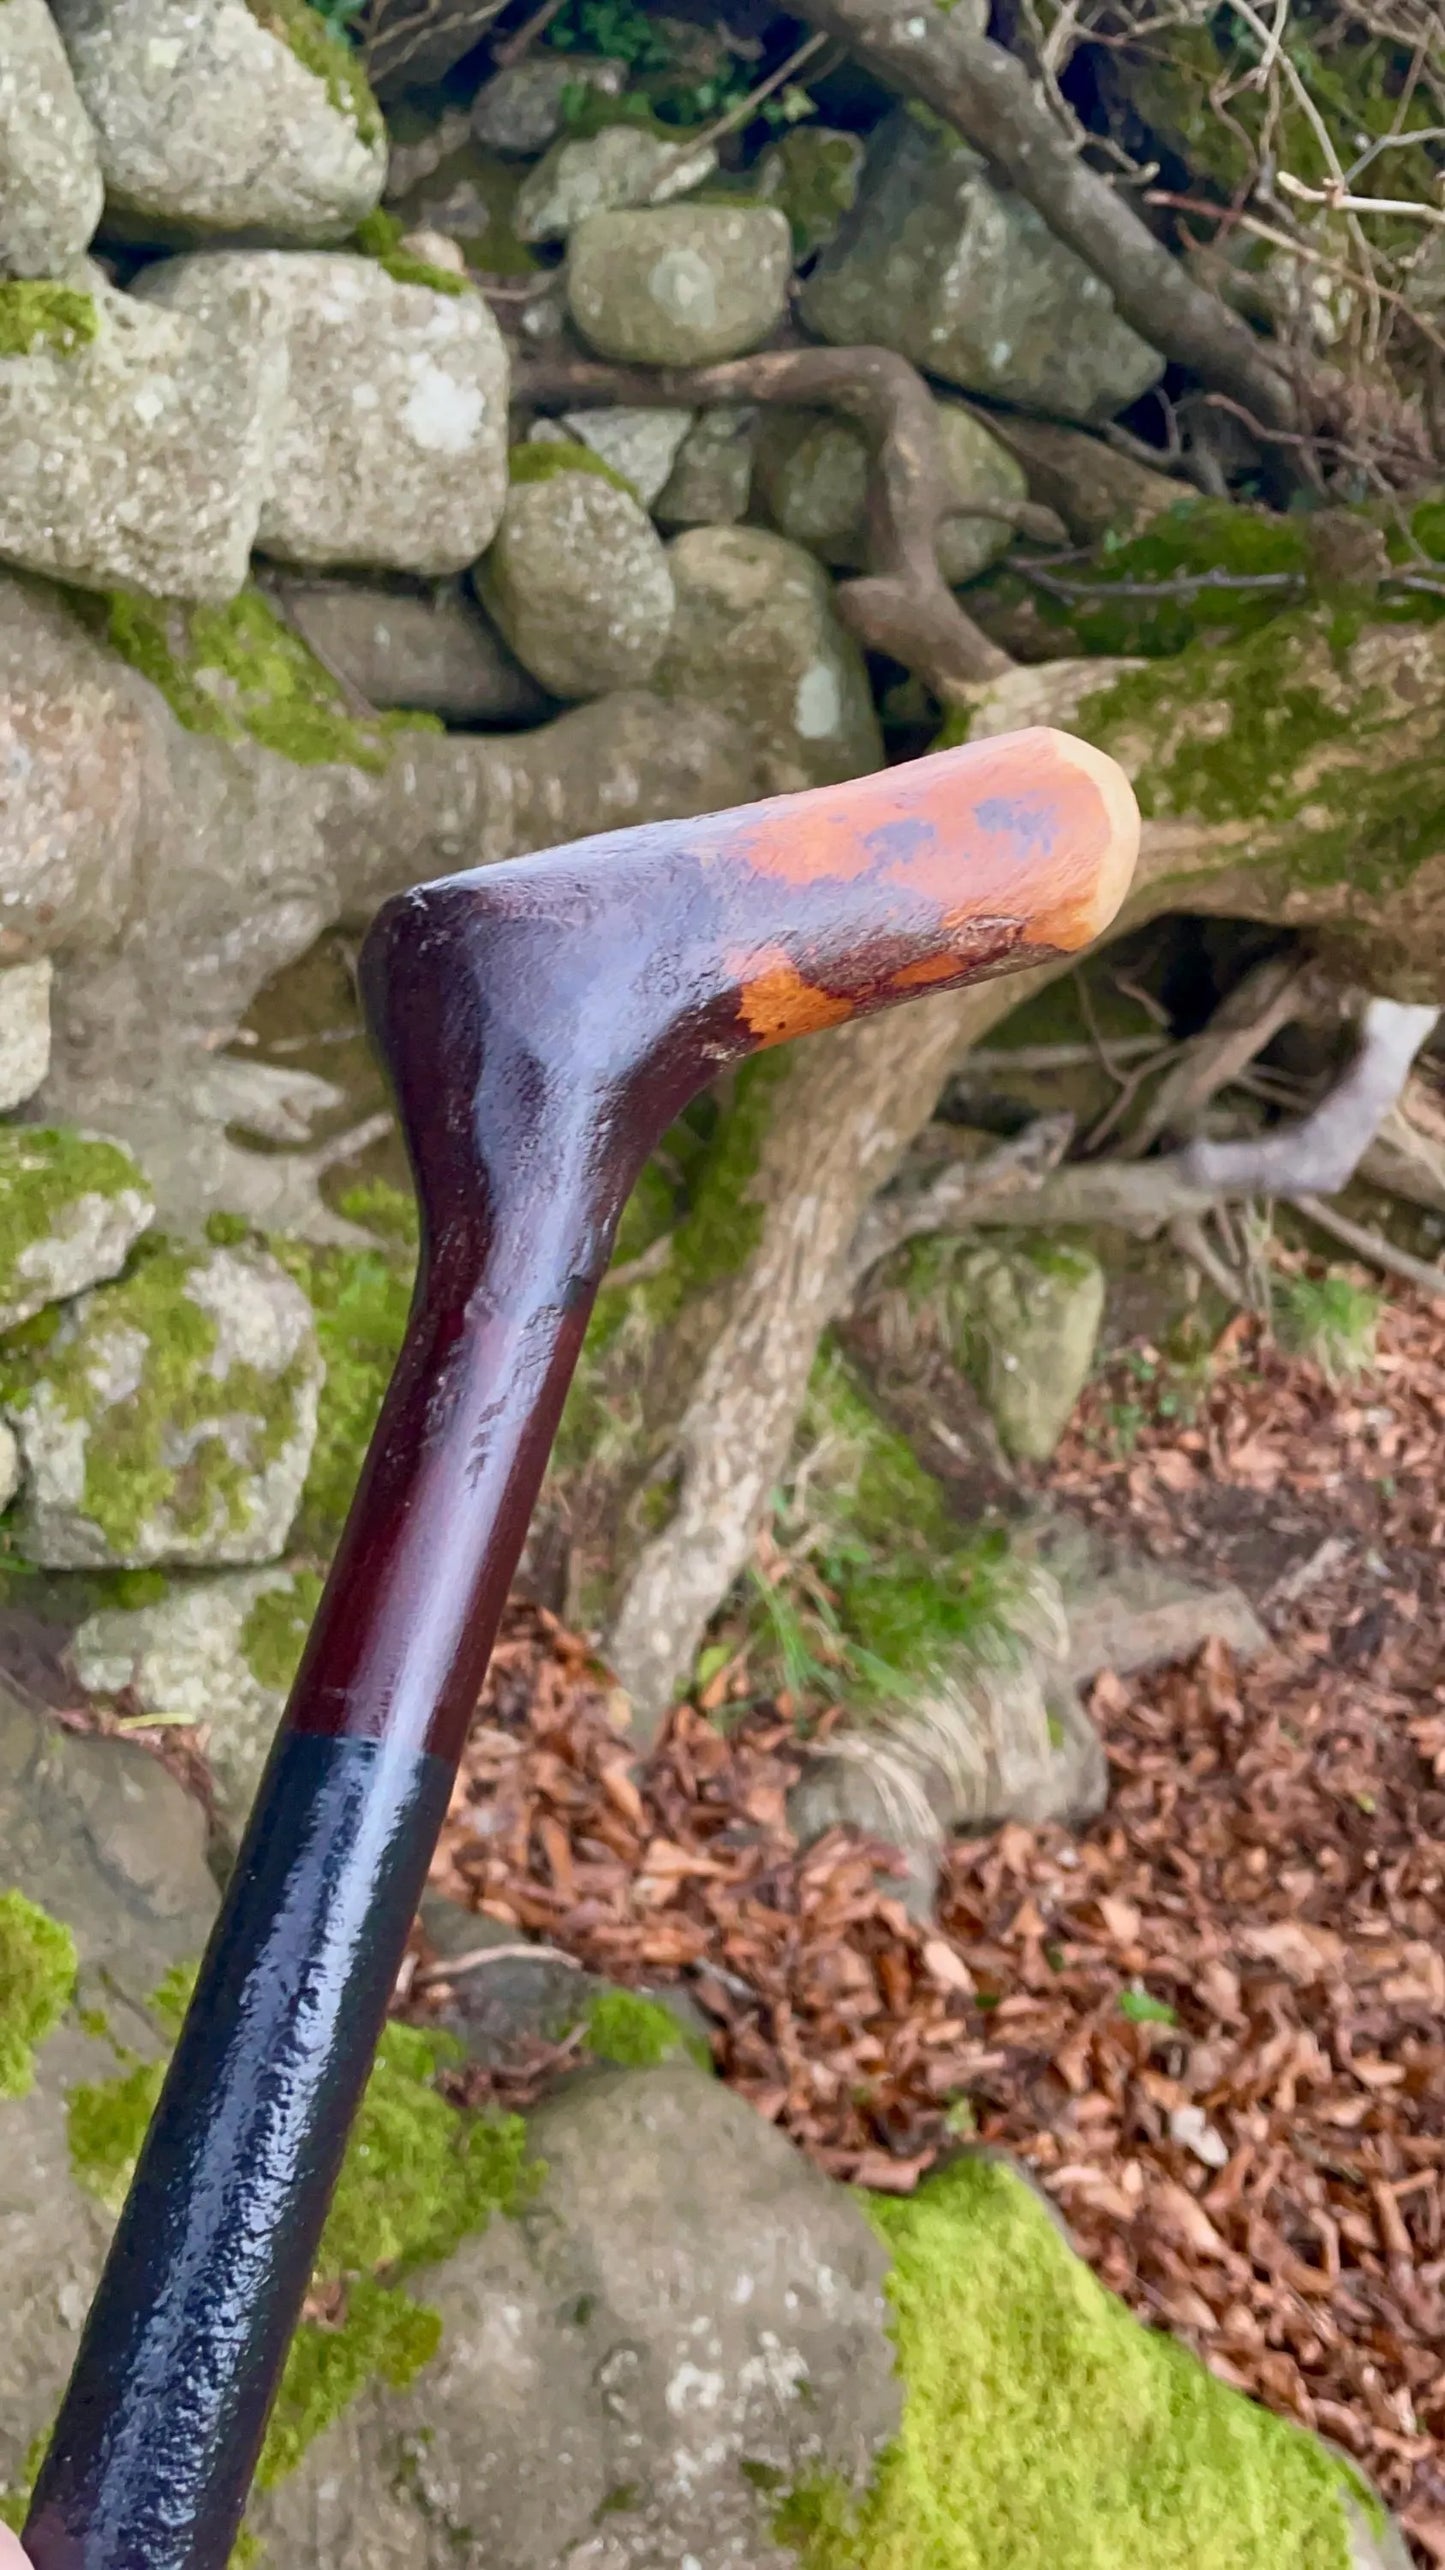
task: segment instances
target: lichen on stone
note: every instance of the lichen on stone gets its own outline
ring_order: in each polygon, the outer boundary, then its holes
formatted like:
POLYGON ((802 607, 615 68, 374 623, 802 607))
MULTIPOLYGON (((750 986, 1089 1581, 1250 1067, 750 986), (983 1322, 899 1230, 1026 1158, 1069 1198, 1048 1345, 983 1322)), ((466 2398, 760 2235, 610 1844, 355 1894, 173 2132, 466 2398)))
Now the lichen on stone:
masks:
POLYGON ((245 0, 258 24, 284 44, 305 69, 322 82, 333 110, 351 120, 360 141, 370 148, 385 138, 385 124, 358 55, 344 35, 304 0, 245 0))
POLYGON ((115 593, 106 599, 72 599, 74 611, 162 693, 185 728, 231 740, 249 738, 298 764, 344 763, 378 775, 392 762, 398 733, 443 730, 435 717, 413 712, 384 712, 358 718, 337 682, 262 595, 252 587, 221 606, 208 606, 115 593))
POLYGON ((59 2023, 73 1995, 77 1969, 76 1947, 71 1931, 15 1889, 0 1894, 0 2100, 24 2097, 34 2084, 34 2053, 59 2023))
POLYGON ((1318 2442, 1217 2380, 1185 2347, 1139 2324, 1069 2248, 1048 2210, 1018 2174, 988 2157, 966 2156, 933 2176, 909 2199, 873 2199, 869 2211, 895 2260, 888 2287, 905 2402, 900 2430, 860 2503, 837 2481, 819 2481, 790 2495, 778 2512, 777 2529, 809 2570, 1122 2570, 1350 2570, 1347 2504, 1380 2514, 1360 2480, 1318 2442))
POLYGON ((61 356, 73 356, 96 339, 99 331, 99 313, 93 294, 52 280, 0 280, 0 360, 25 356, 41 350, 61 356))

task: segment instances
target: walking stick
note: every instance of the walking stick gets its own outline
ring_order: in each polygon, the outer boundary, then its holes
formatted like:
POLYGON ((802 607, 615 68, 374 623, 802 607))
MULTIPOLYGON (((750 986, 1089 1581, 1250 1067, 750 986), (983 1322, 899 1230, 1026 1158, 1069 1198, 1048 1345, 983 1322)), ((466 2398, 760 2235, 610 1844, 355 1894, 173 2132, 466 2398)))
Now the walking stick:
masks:
POLYGON ((407 1334, 350 1515, 92 2307, 24 2531, 37 2570, 223 2570, 236 2535, 267 2416, 584 1330, 629 1189, 667 1125, 719 1070, 764 1047, 895 1002, 1079 950, 1108 925, 1137 852, 1138 814, 1120 770, 1088 746, 1042 729, 984 742, 852 783, 686 823, 649 825, 420 887, 385 906, 365 942, 360 973, 370 1027, 391 1075, 422 1205, 423 1253, 407 1334))

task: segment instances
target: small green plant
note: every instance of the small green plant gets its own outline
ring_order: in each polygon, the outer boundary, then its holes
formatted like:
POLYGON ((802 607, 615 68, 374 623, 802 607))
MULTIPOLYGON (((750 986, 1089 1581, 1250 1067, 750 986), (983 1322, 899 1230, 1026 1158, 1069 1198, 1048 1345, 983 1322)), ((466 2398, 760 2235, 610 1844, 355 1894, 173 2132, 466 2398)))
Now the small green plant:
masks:
POLYGON ((1170 2026, 1177 2024, 1177 2013, 1172 2006, 1143 1989, 1129 1988, 1119 1994, 1117 2003, 1120 2014, 1133 2024, 1160 2024, 1170 2026))
POLYGON ((1275 1288, 1275 1325, 1282 1344, 1315 1363, 1331 1383, 1338 1386, 1367 1376, 1376 1369, 1378 1329, 1385 1306, 1383 1297, 1357 1284, 1344 1270, 1332 1269, 1322 1277, 1303 1274, 1286 1279, 1275 1288))
MULTIPOLYGON (((682 127, 709 123, 740 105, 748 96, 749 72, 729 48, 721 32, 695 29, 656 16, 638 0, 567 0, 547 32, 546 42, 559 50, 598 55, 627 65, 630 87, 621 99, 604 99, 580 81, 563 94, 563 115, 575 131, 593 130, 599 121, 651 120, 682 127)), ((787 123, 808 110, 773 99, 762 103, 759 112, 770 123, 787 123)))

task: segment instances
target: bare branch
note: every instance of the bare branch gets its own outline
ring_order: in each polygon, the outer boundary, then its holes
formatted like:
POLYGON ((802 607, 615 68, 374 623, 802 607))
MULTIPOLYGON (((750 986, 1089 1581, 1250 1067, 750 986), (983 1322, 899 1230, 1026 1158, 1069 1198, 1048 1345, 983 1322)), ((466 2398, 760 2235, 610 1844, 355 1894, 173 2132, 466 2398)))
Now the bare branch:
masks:
MULTIPOLYGON (((1234 1142, 1197 1141, 1151 1162, 1114 1160, 1058 1166, 1070 1120, 1047 1117, 980 1163, 953 1165, 924 1188, 874 1203, 858 1226, 847 1268, 850 1293, 877 1259, 911 1236, 1027 1222, 1030 1226, 1106 1224, 1150 1238, 1168 1225, 1182 1248, 1213 1274, 1199 1250, 1198 1219, 1228 1202, 1267 1197, 1297 1203, 1315 1219, 1320 1188, 1335 1190, 1347 1184, 1384 1118, 1399 1098, 1416 1053, 1438 1020, 1438 1010, 1373 998, 1363 1008, 1358 1052, 1324 1101, 1309 1116, 1267 1134, 1234 1142)), ((1260 1023, 1258 1012, 1241 1041, 1260 1023)))
POLYGON ((1299 1014, 1306 991, 1307 971, 1294 956, 1273 956, 1252 968, 1219 1006, 1202 1032, 1180 1048, 1179 1056, 1132 1137, 1127 1156, 1138 1159, 1165 1133, 1186 1131, 1217 1092, 1231 1083, 1290 1019, 1299 1014))
POLYGON ((1224 593, 1299 590, 1308 585, 1304 572, 1237 574, 1217 568, 1197 574, 1181 574, 1165 580, 1080 581, 1059 576, 1051 567, 1022 559, 1009 565, 1025 582, 1063 600, 1108 602, 1121 600, 1145 602, 1192 599, 1211 593, 1224 593))
POLYGON ((1234 1142, 1197 1138, 1180 1155, 1183 1173, 1220 1194, 1257 1194, 1298 1199, 1304 1194, 1335 1193, 1348 1184, 1383 1121, 1403 1091, 1414 1058, 1438 1022, 1439 1009, 1371 997, 1362 1011, 1358 1052, 1326 1098, 1310 1116, 1261 1136, 1234 1142))
POLYGON ((945 583, 937 561, 936 532, 943 517, 960 513, 944 469, 932 397, 917 370, 895 352, 867 347, 782 349, 693 369, 630 368, 580 356, 543 357, 519 365, 513 387, 518 401, 548 411, 590 403, 701 407, 751 401, 838 409, 862 429, 871 449, 868 501, 869 575, 839 584, 838 612, 865 647, 888 654, 923 678, 941 701, 962 701, 978 682, 1003 675, 1014 663, 974 625, 945 583))

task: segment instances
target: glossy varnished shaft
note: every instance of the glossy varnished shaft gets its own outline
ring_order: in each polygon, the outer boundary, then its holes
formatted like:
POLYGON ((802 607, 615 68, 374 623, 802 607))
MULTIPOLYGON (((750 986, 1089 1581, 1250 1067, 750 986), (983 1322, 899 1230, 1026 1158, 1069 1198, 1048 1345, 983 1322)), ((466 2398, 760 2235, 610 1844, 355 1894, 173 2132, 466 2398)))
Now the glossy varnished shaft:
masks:
POLYGON ((420 888, 387 906, 368 939, 361 970, 370 1023, 391 1073, 419 1187, 424 1254, 407 1339, 40 2473, 24 2540, 39 2570, 219 2570, 229 2557, 265 2422, 504 1601, 620 1212, 641 1163, 675 1115, 721 1068, 760 1048, 914 996, 1080 949, 1112 918, 1132 867, 1138 823, 1126 783, 1101 755, 1049 732, 983 743, 855 784, 707 819, 636 830, 420 888))

